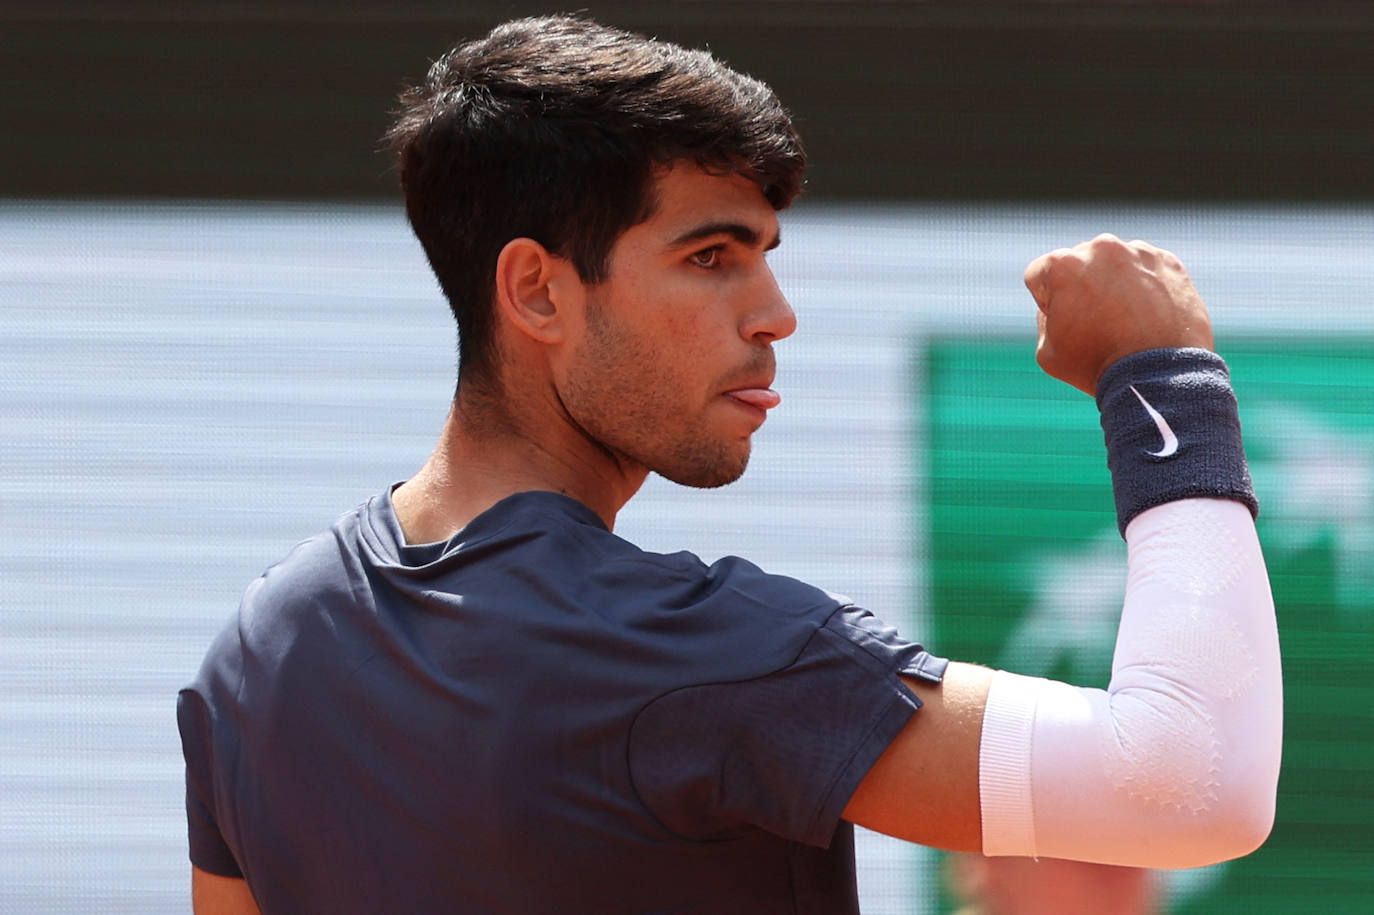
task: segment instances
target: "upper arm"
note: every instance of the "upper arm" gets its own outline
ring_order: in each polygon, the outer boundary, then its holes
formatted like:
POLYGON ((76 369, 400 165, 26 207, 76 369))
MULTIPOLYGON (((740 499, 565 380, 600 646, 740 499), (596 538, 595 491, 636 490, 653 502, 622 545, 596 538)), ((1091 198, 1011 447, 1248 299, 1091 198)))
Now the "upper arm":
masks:
POLYGON ((192 871, 192 900, 195 915, 259 915, 260 911, 245 880, 217 875, 193 866, 192 871))
POLYGON ((940 684, 904 677, 904 681, 923 704, 865 776, 845 808, 843 818, 866 828, 933 847, 965 851, 982 851, 979 781, 979 754, 984 706, 994 671, 973 665, 951 662, 940 684))

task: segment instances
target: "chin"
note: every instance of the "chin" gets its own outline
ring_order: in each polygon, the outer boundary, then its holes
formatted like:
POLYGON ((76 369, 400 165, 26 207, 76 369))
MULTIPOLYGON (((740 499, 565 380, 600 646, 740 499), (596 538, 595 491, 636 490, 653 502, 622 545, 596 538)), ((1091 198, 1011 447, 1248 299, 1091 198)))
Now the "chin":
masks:
POLYGON ((688 487, 705 489, 718 488, 731 484, 740 478, 744 474, 742 469, 736 472, 726 474, 667 477, 671 482, 688 487))
POLYGON ((674 483, 694 488, 719 488, 734 482, 745 473, 750 455, 746 449, 743 455, 735 456, 718 455, 714 461, 685 462, 673 467, 654 468, 656 473, 674 483))

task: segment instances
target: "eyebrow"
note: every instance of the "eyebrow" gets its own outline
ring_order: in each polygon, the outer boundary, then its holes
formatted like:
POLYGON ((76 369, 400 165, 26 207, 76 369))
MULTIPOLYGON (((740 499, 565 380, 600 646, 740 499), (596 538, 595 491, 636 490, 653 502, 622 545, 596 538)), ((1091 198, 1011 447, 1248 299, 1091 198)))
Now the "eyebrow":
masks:
MULTIPOLYGON (((676 248, 714 236, 724 234, 747 246, 753 247, 759 244, 761 237, 760 233, 750 226, 740 223, 719 221, 706 223, 688 230, 675 238, 669 243, 668 248, 676 248)), ((765 251, 777 248, 781 242, 780 231, 763 247, 765 251)))

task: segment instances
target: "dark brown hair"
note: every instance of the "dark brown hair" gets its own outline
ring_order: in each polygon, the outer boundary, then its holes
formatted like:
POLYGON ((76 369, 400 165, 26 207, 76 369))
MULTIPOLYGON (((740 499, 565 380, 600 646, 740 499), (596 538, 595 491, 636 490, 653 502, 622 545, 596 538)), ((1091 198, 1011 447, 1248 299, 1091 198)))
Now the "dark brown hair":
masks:
POLYGON ((709 172, 748 175, 777 210, 786 207, 800 192, 806 157, 789 117, 766 84, 732 70, 707 54, 569 16, 520 19, 500 25, 484 38, 456 47, 434 63, 423 83, 401 94, 402 110, 387 137, 398 157, 408 216, 459 324, 460 378, 489 376, 492 357, 492 298, 496 258, 509 239, 528 236, 574 264, 584 282, 604 280, 612 244, 625 231, 653 213, 652 187, 657 170, 677 161, 693 161, 709 172))

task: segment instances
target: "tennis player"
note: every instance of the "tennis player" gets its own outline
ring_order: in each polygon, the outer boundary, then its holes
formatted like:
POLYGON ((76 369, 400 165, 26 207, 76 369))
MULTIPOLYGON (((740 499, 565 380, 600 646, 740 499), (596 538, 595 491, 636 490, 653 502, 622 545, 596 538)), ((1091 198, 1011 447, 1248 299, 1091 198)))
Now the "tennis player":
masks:
POLYGON ((1252 518, 1256 509, 1225 364, 1214 353, 1208 313, 1178 259, 1152 245, 1103 236, 1034 260, 1024 277, 1039 310, 1038 360, 1046 372, 1098 398, 1122 531, 1129 546, 1127 590, 1109 689, 1095 690, 942 660, 843 598, 730 557, 708 566, 689 553, 651 554, 613 534, 617 514, 652 471, 689 487, 723 486, 744 473, 752 437, 776 405, 774 349, 797 325, 764 256, 780 242, 777 214, 801 189, 804 151, 772 91, 703 54, 564 16, 511 22, 437 60, 423 85, 408 93, 393 132, 409 216, 459 324, 461 365, 453 406, 428 463, 298 546, 253 584, 178 703, 197 912, 714 913, 857 912, 852 823, 939 848, 1155 867, 1194 867, 1250 853, 1271 829, 1279 764, 1281 693, 1274 612, 1252 518))

